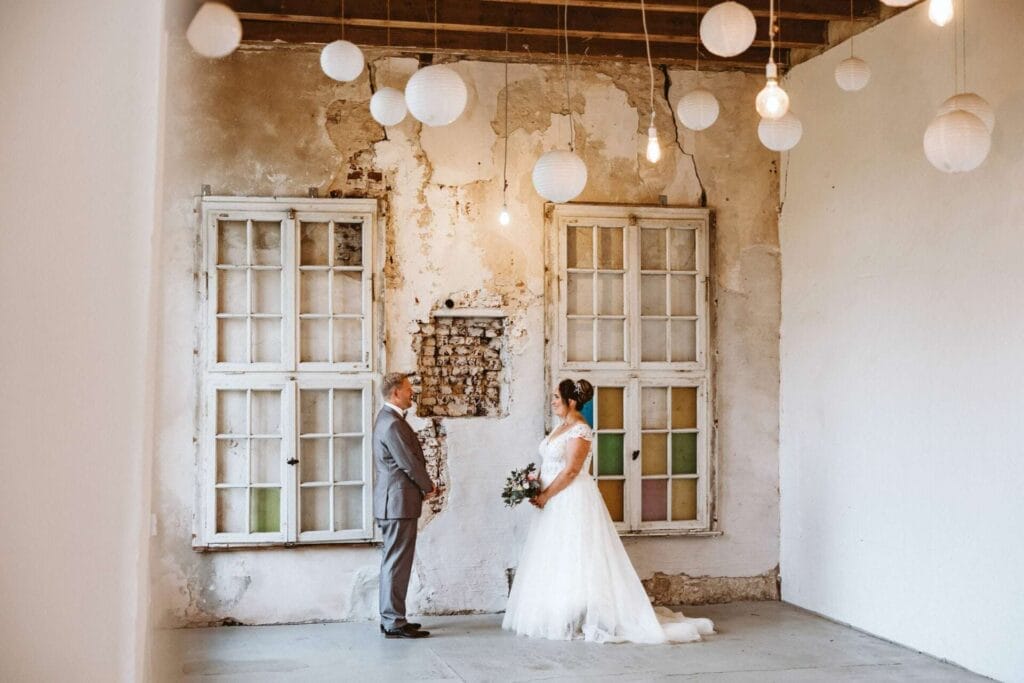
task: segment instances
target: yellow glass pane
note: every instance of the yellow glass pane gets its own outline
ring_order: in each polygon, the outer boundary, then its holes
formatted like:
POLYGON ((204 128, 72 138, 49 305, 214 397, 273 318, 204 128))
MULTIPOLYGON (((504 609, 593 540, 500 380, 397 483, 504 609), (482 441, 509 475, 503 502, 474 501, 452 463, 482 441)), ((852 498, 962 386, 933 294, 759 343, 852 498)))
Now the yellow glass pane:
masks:
POLYGON ((597 391, 597 398, 598 418, 596 428, 602 430, 623 428, 623 395, 624 389, 620 387, 599 387, 597 391))
POLYGON ((697 518, 697 479, 672 479, 672 520, 693 520, 697 518))
POLYGON ((643 433, 642 438, 641 456, 642 466, 642 474, 646 476, 667 474, 667 435, 663 433, 643 433))
POLYGON ((623 511, 624 507, 623 502, 623 488, 624 482, 621 480, 598 480, 598 487, 603 497, 612 520, 620 523, 624 518, 623 511))
POLYGON ((672 392, 672 429, 691 429, 697 427, 697 387, 673 387, 672 392))
POLYGON ((593 231, 592 227, 568 226, 566 239, 567 253, 567 267, 588 269, 593 268, 593 231))

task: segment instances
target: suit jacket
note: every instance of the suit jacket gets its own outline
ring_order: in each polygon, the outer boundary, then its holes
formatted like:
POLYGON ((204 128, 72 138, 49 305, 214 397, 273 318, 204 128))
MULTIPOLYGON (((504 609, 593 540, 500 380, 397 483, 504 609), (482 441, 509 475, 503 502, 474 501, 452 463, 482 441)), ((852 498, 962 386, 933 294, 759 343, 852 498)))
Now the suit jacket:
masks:
POLYGON ((417 436, 408 423, 386 405, 378 414, 374 424, 372 437, 375 475, 373 504, 376 519, 397 519, 420 518, 424 496, 435 487, 427 472, 425 458, 417 436))

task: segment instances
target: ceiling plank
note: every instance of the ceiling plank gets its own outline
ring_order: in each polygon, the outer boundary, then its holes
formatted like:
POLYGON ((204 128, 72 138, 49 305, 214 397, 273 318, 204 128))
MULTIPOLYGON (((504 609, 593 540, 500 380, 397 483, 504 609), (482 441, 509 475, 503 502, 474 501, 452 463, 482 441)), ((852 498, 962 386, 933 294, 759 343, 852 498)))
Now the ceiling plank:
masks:
MULTIPOLYGON (((787 8, 775 12, 780 19, 814 20, 819 21, 848 20, 850 15, 848 3, 841 0, 830 2, 787 2, 787 8), (790 9, 790 4, 806 9, 790 9)), ((564 6, 598 9, 612 9, 639 12, 639 0, 482 0, 490 3, 512 5, 523 5, 564 6)), ((645 6, 648 13, 656 12, 690 14, 704 14, 714 4, 714 0, 709 0, 699 5, 691 1, 687 2, 647 2, 645 6)), ((871 16, 877 14, 877 7, 872 0, 854 0, 854 17, 871 16)), ((745 3, 756 17, 769 17, 769 10, 760 6, 752 7, 750 2, 745 3)))

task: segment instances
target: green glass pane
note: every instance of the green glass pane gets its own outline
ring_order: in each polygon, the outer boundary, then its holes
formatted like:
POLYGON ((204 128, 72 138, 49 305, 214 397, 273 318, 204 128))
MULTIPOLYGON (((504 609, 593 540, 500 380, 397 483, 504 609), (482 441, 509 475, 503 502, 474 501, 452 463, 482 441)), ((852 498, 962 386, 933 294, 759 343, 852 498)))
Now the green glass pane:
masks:
POLYGON ((697 433, 672 433, 672 474, 697 474, 697 433))
POLYGON ((624 438, 622 434, 598 434, 598 476, 623 475, 623 442, 624 438))
POLYGON ((280 532, 280 488, 255 488, 251 490, 250 513, 250 532, 280 532))

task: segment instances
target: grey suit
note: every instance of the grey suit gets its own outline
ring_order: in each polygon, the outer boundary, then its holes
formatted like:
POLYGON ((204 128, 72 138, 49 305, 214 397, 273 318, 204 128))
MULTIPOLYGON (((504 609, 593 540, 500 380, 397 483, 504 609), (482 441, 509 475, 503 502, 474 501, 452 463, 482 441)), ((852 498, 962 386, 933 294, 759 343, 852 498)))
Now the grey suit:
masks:
POLYGON ((405 625, 406 599, 417 535, 417 520, 421 516, 423 497, 435 487, 426 470, 426 462, 417 436, 404 418, 386 405, 378 414, 373 428, 374 482, 374 507, 378 525, 381 529, 383 541, 379 595, 381 622, 385 629, 393 630, 405 625))

